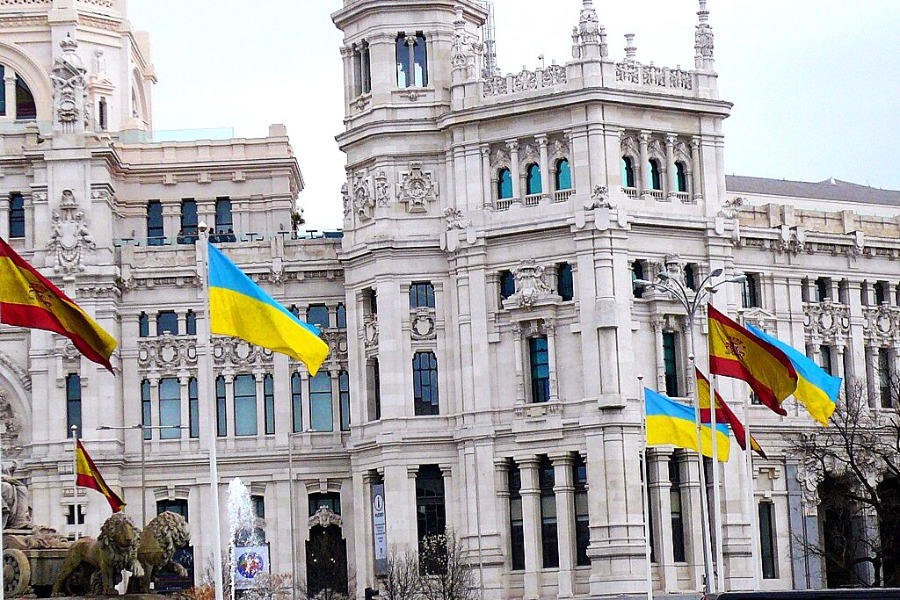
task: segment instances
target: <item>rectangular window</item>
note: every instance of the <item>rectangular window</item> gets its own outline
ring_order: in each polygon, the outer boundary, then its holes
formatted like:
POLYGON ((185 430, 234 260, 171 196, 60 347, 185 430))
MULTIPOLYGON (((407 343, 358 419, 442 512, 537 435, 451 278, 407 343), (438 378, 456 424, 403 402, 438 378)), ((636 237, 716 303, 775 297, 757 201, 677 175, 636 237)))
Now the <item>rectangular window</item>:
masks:
POLYGON ((815 302, 823 302, 831 299, 831 280, 828 278, 820 277, 815 280, 815 302))
MULTIPOLYGON (((0 116, 6 116, 6 109, 7 111, 6 102, 5 93, 0 95, 0 116)), ((0 64, 0 81, 4 81, 5 77, 5 66, 0 64)))
POLYGON ((151 384, 149 380, 143 380, 141 383, 142 419, 142 425, 146 427, 143 430, 143 439, 148 440, 152 439, 152 429, 148 429, 152 424, 152 412, 151 389, 151 384))
POLYGON ((150 200, 147 204, 147 243, 152 246, 163 245, 164 241, 164 229, 162 205, 159 200, 150 200))
MULTIPOLYGON (((652 564, 657 563, 657 542, 655 530, 655 519, 654 514, 659 500, 651 493, 644 495, 643 501, 648 503, 648 512, 647 531, 649 540, 651 555, 650 559, 652 564)), ((649 491, 650 487, 650 457, 645 456, 642 452, 640 457, 643 465, 642 474, 642 484, 646 486, 649 491)))
POLYGON ((377 315, 378 311, 377 300, 377 290, 369 288, 367 295, 369 313, 372 315, 377 315))
POLYGON ((196 313, 192 310, 188 310, 186 314, 186 335, 197 335, 196 326, 197 320, 196 313))
POLYGON ((830 346, 821 345, 820 348, 820 365, 822 369, 826 371, 829 375, 833 375, 833 360, 831 348, 830 346))
POLYGON ((561 297, 563 301, 571 301, 574 297, 574 285, 572 265, 568 263, 561 263, 557 265, 557 294, 561 297))
POLYGON ((85 505, 81 504, 76 505, 67 505, 67 515, 66 520, 68 525, 73 525, 77 524, 80 525, 84 524, 85 515, 84 510, 85 505))
POLYGON ((550 398, 549 371, 549 362, 548 345, 546 335, 537 337, 529 338, 529 356, 531 387, 531 399, 533 403, 541 403, 548 402, 550 398))
POLYGON ((147 337, 150 335, 149 330, 149 317, 145 312, 141 312, 139 316, 139 337, 147 337))
POLYGON ((232 204, 230 199, 226 197, 221 197, 216 199, 215 208, 215 228, 216 232, 219 236, 219 241, 235 241, 232 239, 234 232, 233 225, 232 204))
POLYGON ((511 570, 525 570, 524 530, 523 509, 521 491, 521 472, 517 463, 511 461, 507 473, 509 496, 510 524, 510 546, 511 570))
POLYGON ((411 284, 409 292, 410 308, 435 308, 435 297, 433 284, 429 282, 419 282, 411 284))
POLYGON ((196 200, 192 199, 184 199, 181 204, 180 225, 178 240, 178 244, 194 244, 198 238, 198 217, 196 200))
POLYGON ((216 378, 216 404, 217 434, 218 437, 225 437, 227 434, 227 407, 226 384, 225 378, 221 375, 216 378))
POLYGON ((381 416, 380 374, 380 365, 377 357, 371 359, 369 364, 370 374, 370 379, 372 404, 370 412, 370 419, 375 420, 380 420, 381 416))
POLYGON ((363 41, 361 45, 361 57, 362 93, 371 93, 371 68, 370 49, 369 42, 363 41))
POLYGON ((67 437, 73 437, 73 425, 77 428, 79 438, 83 436, 82 421, 82 403, 81 380, 80 375, 76 374, 69 374, 66 378, 66 395, 67 437))
POLYGON ((556 501, 554 490, 555 480, 555 473, 553 465, 547 456, 542 456, 539 468, 541 536, 542 568, 559 568, 558 533, 557 524, 556 501))
POLYGON ((349 431, 351 422, 350 415, 350 390, 349 375, 347 371, 341 371, 339 376, 340 411, 341 427, 341 431, 349 431))
POLYGON ((169 333, 173 335, 178 335, 179 333, 178 315, 173 311, 161 311, 157 314, 156 325, 156 334, 160 336, 166 333, 169 333))
POLYGON ((257 419, 256 381, 254 376, 245 374, 236 376, 233 383, 234 395, 234 408, 235 436, 252 436, 258 434, 257 419))
POLYGON ((892 406, 891 389, 891 381, 892 377, 891 368, 891 356, 888 348, 878 348, 878 365, 879 395, 882 408, 889 408, 892 406))
POLYGON ((323 432, 333 431, 332 385, 329 373, 323 370, 319 372, 316 376, 309 379, 310 411, 311 430, 323 432))
POLYGON ((300 374, 296 372, 291 375, 292 414, 292 433, 303 432, 302 417, 302 379, 300 374))
POLYGON ((675 562, 686 562, 684 527, 684 517, 682 507, 682 487, 679 460, 674 456, 669 459, 668 464, 670 487, 671 521, 673 553, 673 558, 675 562))
POLYGON ((755 273, 745 273, 746 280, 742 283, 742 304, 744 308, 760 307, 759 286, 759 275, 755 273))
POLYGON ((265 434, 269 435, 275 435, 275 415, 274 392, 274 382, 272 374, 266 374, 263 381, 264 395, 265 434))
POLYGON ((574 504, 576 552, 576 566, 589 566, 591 563, 587 553, 590 542, 589 517, 589 505, 587 485, 587 470, 585 460, 580 454, 576 452, 572 469, 574 488, 573 500, 574 504))
POLYGON ((199 415, 198 381, 196 377, 190 377, 188 385, 189 413, 189 438, 199 438, 199 424, 200 420, 199 415))
POLYGON ((669 397, 679 397, 678 370, 679 366, 677 358, 677 342, 675 332, 663 332, 663 346, 664 366, 666 393, 669 397))
POLYGON ((397 77, 398 87, 423 87, 428 85, 427 57, 426 40, 422 33, 418 33, 415 37, 400 32, 396 41, 397 77))
POLYGON ((108 104, 106 98, 101 97, 98 103, 98 123, 101 130, 106 131, 108 127, 108 104))
POLYGON ((21 193, 15 192, 10 194, 9 199, 9 211, 8 215, 9 233, 10 238, 25 238, 25 218, 24 199, 21 193))
POLYGON ((883 281, 878 281, 875 285, 875 297, 876 305, 879 306, 888 302, 889 295, 888 290, 889 286, 887 282, 883 281))
POLYGON ((762 570, 764 579, 776 579, 778 576, 777 572, 776 551, 775 520, 774 518, 773 503, 769 502, 759 502, 759 522, 761 554, 762 570))
POLYGON ((435 535, 441 535, 445 533, 446 522, 445 507, 445 492, 443 475, 438 465, 421 465, 419 469, 416 478, 417 530, 420 547, 425 537, 435 535))
POLYGON ((637 281, 646 281, 644 270, 644 266, 643 261, 636 260, 632 262, 631 272, 633 297, 636 298, 642 298, 645 290, 646 290, 646 285, 638 284, 637 281))
POLYGON ((683 272, 685 288, 686 287, 691 290, 696 291, 696 268, 694 264, 689 263, 684 265, 683 272))
POLYGON ((309 516, 311 517, 316 514, 320 508, 326 508, 337 515, 341 515, 341 495, 337 492, 327 492, 323 493, 313 493, 309 495, 309 516))
POLYGON ((515 277, 511 271, 507 270, 500 271, 499 280, 499 295, 502 306, 502 301, 514 295, 516 290, 515 285, 515 277))
MULTIPOLYGON (((180 384, 177 378, 162 378, 159 383, 159 424, 162 426, 181 426, 181 409, 180 384)), ((160 429, 160 439, 177 439, 181 437, 181 433, 179 429, 160 429)))
POLYGON ((329 311, 326 305, 322 304, 315 304, 309 306, 306 313, 306 322, 319 328, 320 329, 325 329, 329 328, 329 311))
POLYGON ((439 415, 438 368, 436 356, 432 351, 415 352, 412 365, 413 371, 414 397, 414 412, 416 416, 439 415))
POLYGON ((187 521, 189 519, 188 508, 188 501, 185 499, 176 499, 172 500, 166 499, 157 501, 157 515, 167 511, 172 512, 181 516, 187 521))
POLYGON ((346 308, 343 303, 339 303, 336 308, 336 327, 342 329, 347 329, 347 318, 346 308))
POLYGON ((262 495, 251 495, 251 503, 255 517, 259 519, 265 519, 266 515, 265 506, 265 497, 262 495))

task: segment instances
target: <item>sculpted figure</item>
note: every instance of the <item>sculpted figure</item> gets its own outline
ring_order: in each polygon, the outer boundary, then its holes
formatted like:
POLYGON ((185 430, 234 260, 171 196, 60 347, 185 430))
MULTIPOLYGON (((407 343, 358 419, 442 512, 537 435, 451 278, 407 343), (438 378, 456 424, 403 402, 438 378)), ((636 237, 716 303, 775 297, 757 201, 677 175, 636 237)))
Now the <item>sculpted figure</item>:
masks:
POLYGON ((167 567, 173 568, 179 576, 186 577, 188 573, 183 566, 173 561, 173 556, 177 550, 186 546, 190 543, 190 535, 187 521, 180 515, 174 512, 166 511, 154 518, 145 528, 141 534, 138 555, 138 559, 143 569, 143 576, 132 578, 129 583, 129 593, 149 593, 154 574, 167 567))
POLYGON ((3 529, 28 529, 32 528, 31 515, 31 508, 29 504, 28 489, 25 484, 14 476, 16 468, 14 464, 5 468, 0 483, 0 496, 2 496, 3 524, 3 529))

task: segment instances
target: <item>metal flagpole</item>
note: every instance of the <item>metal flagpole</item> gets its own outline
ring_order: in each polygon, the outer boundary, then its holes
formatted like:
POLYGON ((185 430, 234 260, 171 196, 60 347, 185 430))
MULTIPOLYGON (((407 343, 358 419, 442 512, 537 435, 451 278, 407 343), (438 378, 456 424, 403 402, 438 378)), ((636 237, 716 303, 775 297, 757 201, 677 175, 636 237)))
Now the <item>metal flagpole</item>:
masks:
MULTIPOLYGON (((750 424, 750 394, 744 394, 743 403, 743 424, 745 435, 745 463, 747 482, 747 488, 748 514, 750 522, 751 552, 751 559, 753 563, 754 583, 754 589, 761 590, 762 572, 761 559, 760 536, 757 507, 755 496, 755 484, 753 474, 753 451, 750 424)), ((740 325, 745 325, 741 309, 739 309, 740 325)))
POLYGON ((702 538, 702 547, 704 562, 704 595, 716 592, 716 583, 713 572, 711 541, 711 532, 706 484, 705 464, 703 460, 702 449, 702 424, 699 397, 699 385, 697 381, 694 345, 693 319, 689 312, 689 330, 691 350, 689 357, 689 362, 692 372, 689 376, 694 378, 694 413, 697 432, 697 453, 699 464, 700 503, 702 538))
POLYGON ((646 422, 647 415, 643 381, 643 374, 637 376, 639 387, 639 395, 642 409, 641 432, 643 444, 642 459, 642 468, 643 514, 644 522, 645 544, 646 574, 647 596, 648 600, 653 600, 653 595, 651 553, 650 510, 649 469, 646 422))
POLYGON ((715 524, 715 557, 717 588, 719 592, 725 592, 724 573, 723 532, 722 518, 717 441, 717 423, 716 376, 710 373, 710 406, 711 448, 713 471, 713 516, 715 524))
POLYGON ((209 448, 211 509, 214 523, 213 534, 215 555, 213 559, 215 595, 216 600, 224 600, 220 512, 218 482, 216 425, 217 421, 215 402, 210 399, 215 396, 209 392, 214 389, 215 384, 213 367, 211 322, 210 315, 209 276, 208 245, 208 229, 206 223, 199 223, 199 239, 196 245, 201 271, 207 328, 207 333, 205 341, 206 363, 205 370, 208 411, 207 441, 209 448))
POLYGON ((78 432, 78 426, 74 424, 71 427, 73 442, 73 485, 74 511, 75 541, 79 540, 79 528, 80 504, 78 500, 77 469, 77 454, 78 432))
MULTIPOLYGON (((5 516, 2 510, 2 502, 0 502, 0 600, 4 600, 5 596, 5 573, 2 571, 5 566, 5 560, 3 560, 3 554, 4 550, 3 543, 3 537, 5 526, 5 516)), ((3 471, 2 452, 2 427, 0 427, 0 474, 1 476, 3 471)), ((0 329, 2 329, 2 312, 0 312, 0 329)), ((2 311, 2 296, 0 296, 0 311, 2 311)))
POLYGON ((295 537, 296 527, 295 520, 296 522, 295 512, 293 462, 293 444, 294 434, 288 433, 289 469, 289 489, 291 541, 291 575, 292 579, 291 594, 291 599, 296 599, 297 582, 296 543, 295 537))

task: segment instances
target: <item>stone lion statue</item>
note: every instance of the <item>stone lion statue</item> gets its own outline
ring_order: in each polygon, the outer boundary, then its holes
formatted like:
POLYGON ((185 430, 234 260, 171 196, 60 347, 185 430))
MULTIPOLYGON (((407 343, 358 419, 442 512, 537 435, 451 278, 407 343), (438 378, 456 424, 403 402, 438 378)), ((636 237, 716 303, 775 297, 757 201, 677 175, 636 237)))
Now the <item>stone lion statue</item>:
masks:
POLYGON ((82 581, 92 581, 94 589, 88 591, 104 595, 118 595, 115 587, 121 580, 122 570, 129 570, 135 578, 143 576, 143 569, 138 559, 138 551, 140 540, 139 530, 123 512, 112 514, 102 525, 100 535, 96 539, 89 537, 83 538, 72 544, 68 551, 63 565, 57 577, 52 590, 54 596, 61 595, 68 578, 77 571, 82 570, 82 581))
POLYGON ((129 583, 129 593, 149 593, 153 576, 162 569, 168 567, 174 569, 179 576, 185 577, 189 574, 183 566, 173 561, 173 556, 177 550, 186 546, 190 543, 190 535, 187 521, 180 515, 174 512, 166 511, 154 518, 145 528, 141 534, 138 552, 138 558, 143 569, 143 575, 132 577, 129 583))

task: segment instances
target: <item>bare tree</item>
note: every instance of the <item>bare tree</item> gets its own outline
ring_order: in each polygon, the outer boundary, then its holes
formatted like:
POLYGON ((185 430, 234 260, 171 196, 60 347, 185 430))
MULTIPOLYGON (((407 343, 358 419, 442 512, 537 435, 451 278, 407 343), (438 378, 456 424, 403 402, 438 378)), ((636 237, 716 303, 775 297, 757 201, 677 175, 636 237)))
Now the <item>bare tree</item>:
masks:
POLYGON ((326 528, 317 527, 311 530, 310 539, 307 543, 307 579, 295 581, 295 585, 300 597, 306 600, 346 600, 355 590, 355 575, 348 565, 346 555, 346 547, 339 534, 334 531, 327 531, 326 528))
POLYGON ((478 592, 474 570, 469 563, 462 543, 451 529, 441 535, 428 536, 422 541, 420 555, 420 570, 423 574, 422 592, 421 596, 426 600, 475 600, 478 596, 478 592))
POLYGON ((801 541, 807 552, 822 557, 825 562, 830 586, 843 585, 900 585, 900 530, 900 500, 897 493, 897 484, 900 480, 900 414, 897 400, 900 395, 900 377, 895 375, 890 378, 890 390, 884 380, 885 390, 868 390, 859 382, 848 381, 845 394, 840 400, 828 428, 817 428, 794 437, 791 450, 803 459, 805 469, 823 474, 824 478, 819 488, 821 504, 819 510, 825 530, 821 541, 801 541), (869 398, 876 395, 890 407, 875 409, 869 406, 869 398))
POLYGON ((419 598, 423 582, 421 577, 418 556, 414 551, 408 551, 399 555, 389 555, 387 574, 380 579, 381 587, 381 597, 385 600, 414 600, 419 598))

